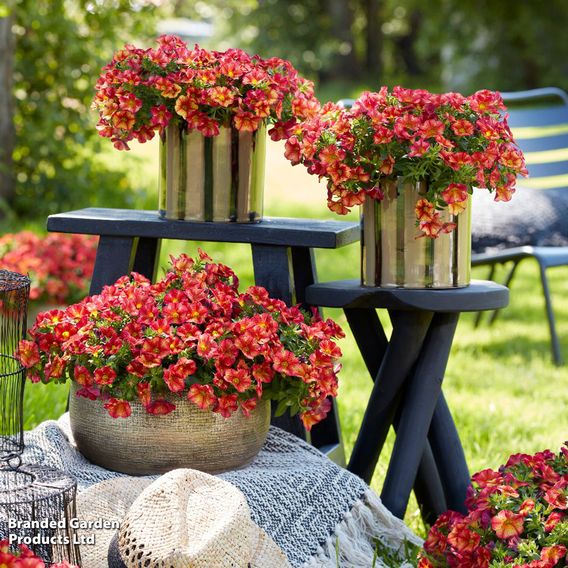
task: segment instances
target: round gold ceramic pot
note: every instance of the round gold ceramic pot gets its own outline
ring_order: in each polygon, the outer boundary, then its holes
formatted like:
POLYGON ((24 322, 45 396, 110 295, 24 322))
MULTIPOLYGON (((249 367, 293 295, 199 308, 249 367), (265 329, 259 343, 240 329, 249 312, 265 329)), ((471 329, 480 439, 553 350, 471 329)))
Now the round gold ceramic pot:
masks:
POLYGON ((150 415, 139 402, 131 402, 132 414, 127 418, 111 418, 100 399, 94 401, 75 395, 79 387, 76 383, 72 383, 69 409, 71 429, 77 448, 89 461, 104 468, 132 475, 144 475, 161 474, 176 468, 191 468, 210 473, 216 473, 241 468, 249 464, 262 448, 270 426, 270 401, 262 400, 247 419, 240 410, 228 418, 223 418, 220 414, 201 410, 184 397, 171 396, 167 399, 176 405, 176 409, 167 415, 159 416, 150 415))

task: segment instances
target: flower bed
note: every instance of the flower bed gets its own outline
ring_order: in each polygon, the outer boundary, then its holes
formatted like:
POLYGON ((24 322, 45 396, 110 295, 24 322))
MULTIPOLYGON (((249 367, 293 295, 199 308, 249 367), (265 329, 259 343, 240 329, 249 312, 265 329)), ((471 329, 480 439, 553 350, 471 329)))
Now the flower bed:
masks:
POLYGON ((32 281, 30 295, 31 301, 59 304, 67 304, 82 299, 87 293, 95 261, 98 238, 84 235, 68 235, 53 233, 46 236, 39 236, 29 231, 0 236, 0 268, 29 275, 32 281))

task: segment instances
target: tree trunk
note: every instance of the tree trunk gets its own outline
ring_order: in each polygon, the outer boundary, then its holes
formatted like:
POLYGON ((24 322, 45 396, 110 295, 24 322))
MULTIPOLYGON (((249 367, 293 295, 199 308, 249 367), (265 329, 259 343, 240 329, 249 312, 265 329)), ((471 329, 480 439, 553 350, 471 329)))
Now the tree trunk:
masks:
POLYGON ((329 73, 329 78, 334 79, 356 79, 360 74, 360 68, 355 51, 354 40, 352 30, 354 15, 348 0, 328 0, 327 7, 332 22, 331 27, 333 37, 337 39, 339 44, 337 53, 331 66, 329 73))
POLYGON ((396 45, 399 55, 402 60, 406 73, 411 76, 418 76, 423 72, 420 61, 417 55, 415 47, 415 42, 420 31, 422 24, 423 17, 421 11, 415 10, 409 15, 409 31, 407 35, 402 36, 396 41, 396 45))
POLYGON ((13 154, 15 139, 15 135, 13 119, 12 79, 14 51, 14 44, 12 32, 12 16, 0 17, 0 218, 2 214, 2 204, 11 205, 15 194, 15 180, 13 170, 13 154))
POLYGON ((366 18, 365 41, 365 71, 369 76, 373 76, 378 79, 382 72, 382 37, 380 17, 380 0, 364 0, 364 6, 366 18))

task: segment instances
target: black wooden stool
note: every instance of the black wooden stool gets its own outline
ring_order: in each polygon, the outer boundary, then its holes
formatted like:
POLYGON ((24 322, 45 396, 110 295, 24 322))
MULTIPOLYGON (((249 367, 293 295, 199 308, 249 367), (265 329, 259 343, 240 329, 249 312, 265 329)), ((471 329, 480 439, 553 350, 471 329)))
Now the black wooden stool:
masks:
MULTIPOLYGON (((338 248, 358 241, 361 232, 357 223, 303 219, 265 218, 261 223, 251 224, 175 221, 161 219, 156 211, 87 208, 81 210, 53 215, 48 218, 47 229, 56 232, 100 235, 90 294, 96 294, 120 277, 136 270, 153 281, 156 276, 162 239, 241 243, 251 244, 256 285, 264 286, 273 297, 281 299, 289 304, 306 303, 305 292, 307 286, 317 281, 313 248, 338 248)), ((308 434, 303 428, 299 419, 288 415, 273 419, 272 423, 309 441, 340 465, 344 464, 344 452, 336 406, 334 410, 308 434)))
POLYGON ((381 496, 385 506, 399 518, 404 516, 413 485, 426 522, 431 522, 441 513, 449 509, 463 512, 469 474, 460 440, 441 388, 444 374, 460 312, 498 309, 508 305, 508 288, 491 282, 477 281, 465 288, 446 290, 417 290, 362 287, 359 282, 350 280, 310 285, 306 292, 306 301, 312 305, 343 308, 349 324, 374 384, 359 433, 347 468, 370 483, 378 459, 391 425, 395 428, 397 435, 381 496), (393 326, 392 335, 388 341, 376 311, 377 307, 387 309, 393 326))

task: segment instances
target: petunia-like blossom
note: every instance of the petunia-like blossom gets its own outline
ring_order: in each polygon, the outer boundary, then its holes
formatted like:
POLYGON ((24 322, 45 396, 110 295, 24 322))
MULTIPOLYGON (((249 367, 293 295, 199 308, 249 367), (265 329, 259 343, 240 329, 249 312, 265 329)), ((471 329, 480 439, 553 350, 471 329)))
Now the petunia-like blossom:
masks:
POLYGON ((493 517, 491 521, 491 525, 498 538, 506 539, 522 535, 524 528, 524 516, 521 514, 517 514, 508 510, 502 510, 493 517))
POLYGON ((99 385, 109 385, 113 383, 117 375, 115 370, 108 366, 106 366, 99 368, 95 369, 94 374, 94 382, 99 385))
POLYGON ((176 407, 174 403, 161 399, 153 401, 146 406, 146 410, 149 414, 158 415, 166 415, 174 411, 176 407))
POLYGON ((16 354, 17 358, 24 367, 29 368, 33 367, 40 362, 40 358, 39 349, 37 344, 31 341, 27 340, 22 340, 19 344, 16 354))
POLYGON ((104 408, 106 408, 110 416, 114 418, 128 418, 131 414, 132 410, 130 405, 128 401, 112 398, 104 404, 104 408))
POLYGON ((213 388, 209 385, 201 385, 195 384, 190 386, 188 391, 187 398, 201 409, 204 410, 211 409, 215 404, 217 399, 214 393, 213 388))

